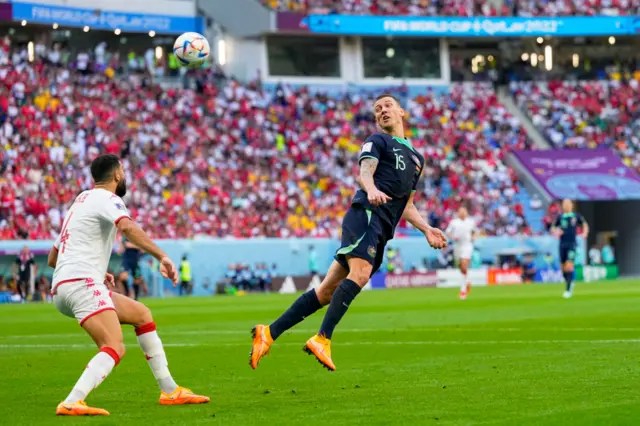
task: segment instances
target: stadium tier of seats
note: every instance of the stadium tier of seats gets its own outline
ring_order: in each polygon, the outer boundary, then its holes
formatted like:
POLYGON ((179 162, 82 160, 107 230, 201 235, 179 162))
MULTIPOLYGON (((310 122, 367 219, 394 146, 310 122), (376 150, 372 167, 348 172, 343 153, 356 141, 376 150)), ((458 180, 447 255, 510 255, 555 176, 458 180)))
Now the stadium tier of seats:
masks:
POLYGON ((637 1, 631 0, 500 0, 493 1, 487 0, 409 0, 405 1, 389 0, 262 0, 265 5, 273 9, 298 12, 308 14, 328 14, 385 15, 440 16, 554 16, 635 15, 639 14, 640 6, 637 1))
POLYGON ((558 148, 594 148, 602 146, 615 148, 626 165, 640 171, 640 106, 638 102, 640 95, 640 82, 634 78, 627 81, 611 79, 602 81, 570 82, 554 81, 550 82, 512 83, 511 90, 518 104, 529 116, 534 124, 543 134, 550 141, 558 148))
MULTIPOLYGON (((5 65, 0 67, 0 128, 3 177, 0 183, 0 238, 48 239, 56 236, 68 206, 79 192, 92 186, 87 164, 100 152, 120 154, 127 170, 130 195, 126 200, 131 214, 156 238, 186 238, 201 234, 223 237, 287 237, 292 236, 337 237, 341 218, 354 193, 359 143, 376 129, 371 112, 371 95, 354 94, 330 97, 282 86, 271 92, 262 91, 258 84, 242 85, 212 73, 197 90, 163 90, 135 72, 114 77, 110 72, 79 72, 72 61, 67 68, 37 60, 30 64, 21 53, 4 56, 5 65)), ((517 119, 507 113, 490 85, 471 83, 453 85, 448 93, 429 92, 408 101, 408 136, 428 159, 417 201, 418 208, 436 225, 445 226, 461 203, 468 203, 486 235, 532 234, 526 215, 536 214, 531 201, 512 171, 502 163, 509 149, 529 149, 529 142, 517 119)), ((400 232, 408 232, 402 222, 400 232)))

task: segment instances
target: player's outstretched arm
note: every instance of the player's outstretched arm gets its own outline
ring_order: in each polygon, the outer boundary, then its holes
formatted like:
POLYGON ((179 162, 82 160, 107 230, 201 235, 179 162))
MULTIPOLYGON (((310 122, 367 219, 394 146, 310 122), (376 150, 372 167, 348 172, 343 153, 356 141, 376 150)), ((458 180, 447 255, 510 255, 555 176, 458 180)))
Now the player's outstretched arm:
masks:
POLYGON ((129 240, 136 246, 142 250, 150 254, 161 263, 161 271, 164 276, 172 280, 175 286, 177 282, 177 274, 175 266, 164 251, 159 248, 147 235, 141 228, 130 219, 127 217, 120 220, 117 225, 118 230, 129 240))
POLYGON ((430 226, 420 214, 413 202, 415 193, 412 193, 404 210, 402 217, 423 233, 432 247, 438 249, 446 247, 447 243, 447 239, 444 233, 439 229, 430 226))

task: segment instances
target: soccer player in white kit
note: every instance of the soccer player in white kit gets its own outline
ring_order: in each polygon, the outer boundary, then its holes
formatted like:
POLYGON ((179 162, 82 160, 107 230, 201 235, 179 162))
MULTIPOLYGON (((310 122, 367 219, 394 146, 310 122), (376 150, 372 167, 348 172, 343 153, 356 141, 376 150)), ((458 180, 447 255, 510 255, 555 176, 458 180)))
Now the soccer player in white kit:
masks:
POLYGON ((94 189, 82 192, 68 211, 60 233, 49 255, 48 265, 55 268, 52 284, 53 301, 60 312, 77 320, 97 344, 99 351, 89 362, 70 394, 57 407, 56 414, 70 416, 93 415, 110 415, 106 410, 87 406, 84 401, 88 394, 104 380, 125 354, 121 324, 133 325, 141 348, 161 390, 159 403, 163 405, 174 405, 208 403, 209 397, 198 395, 176 384, 169 371, 165 352, 150 311, 146 306, 125 296, 111 292, 109 288, 114 286, 114 278, 107 270, 115 237, 118 230, 137 246, 158 259, 162 275, 177 284, 177 274, 175 266, 167 256, 131 219, 121 198, 126 192, 125 172, 118 158, 113 155, 101 155, 91 163, 91 172, 95 185, 94 189))
POLYGON ((473 243, 476 226, 475 221, 469 217, 466 207, 460 207, 458 211, 458 217, 454 218, 449 224, 445 234, 450 236, 454 242, 453 248, 454 250, 454 259, 458 262, 458 266, 464 278, 460 288, 460 299, 465 300, 470 291, 471 287, 471 283, 468 278, 468 269, 473 250, 473 243))

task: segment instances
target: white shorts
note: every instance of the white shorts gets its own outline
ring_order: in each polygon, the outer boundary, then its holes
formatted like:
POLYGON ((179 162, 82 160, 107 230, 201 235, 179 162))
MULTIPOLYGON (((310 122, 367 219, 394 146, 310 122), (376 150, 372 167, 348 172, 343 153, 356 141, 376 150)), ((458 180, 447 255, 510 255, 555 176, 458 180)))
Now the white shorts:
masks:
POLYGON ((464 244, 460 245, 455 245, 454 248, 454 258, 457 260, 467 259, 471 259, 473 251, 473 245, 471 244, 464 244))
POLYGON ((108 310, 115 310, 114 304, 111 298, 111 292, 102 281, 98 282, 90 278, 82 279, 64 280, 54 284, 52 293, 54 302, 58 310, 63 314, 72 318, 76 318, 81 325, 89 318, 101 312, 108 310))

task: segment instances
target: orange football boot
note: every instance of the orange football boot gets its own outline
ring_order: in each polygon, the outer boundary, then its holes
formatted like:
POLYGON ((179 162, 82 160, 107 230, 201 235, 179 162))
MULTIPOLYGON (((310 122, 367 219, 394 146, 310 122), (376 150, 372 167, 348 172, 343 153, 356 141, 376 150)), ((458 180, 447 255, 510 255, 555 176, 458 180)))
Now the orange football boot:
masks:
POLYGON ((331 357, 331 341, 325 337, 320 335, 315 335, 307 341, 303 349, 303 350, 309 354, 313 354, 320 363, 325 367, 331 371, 335 371, 336 369, 331 357))
POLYGON ((258 366, 260 359, 267 355, 273 342, 270 332, 269 326, 261 325, 256 325, 252 330, 253 343, 250 355, 250 366, 255 370, 258 366))
POLYGON ((56 411, 56 415, 61 416, 110 416, 110 413, 104 409, 98 408, 89 407, 84 401, 81 400, 74 403, 70 403, 62 402, 57 406, 56 411))
POLYGON ((176 405, 199 404, 210 403, 210 397, 195 394, 189 389, 179 386, 173 393, 169 394, 162 392, 159 401, 160 405, 176 405))

